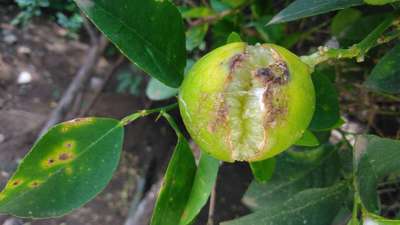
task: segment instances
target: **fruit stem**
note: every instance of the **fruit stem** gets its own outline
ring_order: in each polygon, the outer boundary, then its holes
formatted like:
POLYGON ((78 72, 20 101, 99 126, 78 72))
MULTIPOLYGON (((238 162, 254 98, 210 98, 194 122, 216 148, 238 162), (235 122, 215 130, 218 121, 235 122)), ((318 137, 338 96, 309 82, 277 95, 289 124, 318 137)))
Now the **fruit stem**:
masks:
POLYGON ((125 126, 136 120, 136 119, 144 117, 154 113, 158 113, 162 114, 173 109, 177 107, 178 104, 176 103, 162 107, 153 109, 149 109, 141 110, 137 112, 131 114, 125 117, 120 121, 120 125, 125 126))
POLYGON ((326 61, 330 59, 355 58, 357 62, 363 62, 365 54, 372 48, 379 45, 390 41, 400 36, 399 32, 395 33, 395 37, 386 38, 382 38, 382 34, 390 27, 393 25, 396 26, 400 18, 396 18, 394 15, 390 15, 380 24, 368 35, 364 39, 358 43, 353 45, 349 48, 345 49, 341 49, 329 48, 325 46, 319 46, 318 51, 310 55, 300 57, 302 61, 308 65, 313 72, 315 66, 326 61))

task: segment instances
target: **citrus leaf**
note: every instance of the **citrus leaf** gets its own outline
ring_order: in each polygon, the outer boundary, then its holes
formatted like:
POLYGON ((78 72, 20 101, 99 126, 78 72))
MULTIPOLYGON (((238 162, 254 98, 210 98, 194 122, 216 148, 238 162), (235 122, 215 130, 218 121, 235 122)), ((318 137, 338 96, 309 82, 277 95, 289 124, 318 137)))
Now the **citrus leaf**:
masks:
POLYGON ((202 208, 207 202, 217 177, 219 166, 219 161, 216 159, 208 155, 203 153, 201 156, 194 180, 193 185, 190 196, 188 200, 184 211, 181 218, 180 225, 186 225, 191 223, 199 213, 202 208))
POLYGON ((392 94, 400 94, 400 44, 397 44, 394 48, 389 51, 379 62, 374 68, 365 83, 366 86, 375 91, 391 93, 392 94))
POLYGON ((355 182, 356 188, 359 193, 362 204, 368 211, 379 215, 380 208, 376 189, 380 179, 387 175, 400 172, 400 141, 386 138, 382 138, 372 135, 359 135, 356 140, 354 157, 355 173, 355 182))
POLYGON ((320 144, 317 138, 311 131, 307 130, 303 133, 303 135, 295 144, 295 145, 302 146, 306 146, 311 147, 318 146, 320 144))
POLYGON ((271 203, 271 207, 264 208, 246 216, 230 221, 222 223, 221 225, 244 225, 242 224, 251 225, 295 225, 303 224, 312 225, 330 225, 337 214, 343 202, 347 192, 347 188, 345 183, 338 183, 333 186, 325 188, 314 188, 305 190, 293 196, 284 202, 271 203))
POLYGON ((252 162, 250 163, 250 167, 252 171, 253 175, 258 182, 265 182, 269 180, 272 176, 275 170, 276 161, 275 158, 269 158, 271 159, 262 160, 264 161, 252 162))
POLYGON ((332 129, 336 125, 340 118, 338 94, 334 86, 327 76, 320 71, 316 71, 312 74, 312 78, 315 90, 316 98, 316 105, 314 114, 311 122, 308 128, 313 131, 319 131, 332 129))
POLYGON ((365 0, 363 1, 367 4, 374 5, 383 5, 396 2, 400 0, 365 0))
POLYGON ((237 42, 242 42, 242 40, 239 34, 235 32, 231 32, 228 37, 227 40, 226 44, 227 42, 227 44, 237 42))
POLYGON ((169 87, 157 80, 158 79, 151 78, 146 88, 146 94, 149 99, 157 101, 168 99, 174 96, 178 93, 178 89, 169 87))
POLYGON ((272 18, 272 20, 267 24, 274 24, 292 21, 298 19, 312 16, 325 13, 339 9, 343 9, 363 4, 363 0, 296 0, 272 18))
POLYGON ((297 152, 297 155, 290 155, 286 153, 277 156, 276 161, 276 167, 271 179, 270 179, 265 183, 261 183, 253 181, 246 192, 242 200, 244 204, 253 210, 269 207, 282 203, 297 193, 308 188, 321 187, 326 187, 332 185, 337 179, 339 175, 340 160, 336 151, 329 145, 321 145, 320 147, 302 152, 297 152))
POLYGON ((204 7, 195 7, 188 9, 184 10, 183 9, 181 13, 183 18, 188 19, 201 18, 214 15, 215 13, 209 8, 202 6, 204 7))
POLYGON ((151 225, 175 225, 179 224, 180 219, 190 195, 196 171, 196 166, 194 157, 187 141, 179 131, 175 123, 171 124, 178 136, 178 141, 171 159, 170 159, 163 183, 160 190, 153 213, 151 221, 151 225))
POLYGON ((353 23, 359 19, 362 15, 361 11, 358 10, 353 8, 348 8, 340 11, 333 17, 330 29, 331 29, 331 33, 337 37, 348 27, 353 23))
POLYGON ((16 172, 9 181, 0 195, 0 212, 14 215, 19 217, 42 218, 61 216, 81 206, 97 195, 109 182, 118 164, 122 146, 124 129, 117 120, 104 118, 90 118, 77 119, 59 124, 49 130, 45 135, 41 137, 21 163, 16 172))
POLYGON ((208 29, 208 24, 202 24, 204 25, 200 25, 189 28, 187 32, 186 33, 186 48, 188 51, 192 51, 194 49, 198 47, 202 44, 205 37, 207 33, 208 29))
POLYGON ((179 87, 183 79, 183 72, 186 60, 185 39, 182 17, 178 10, 170 1, 140 0, 75 0, 77 4, 101 31, 133 62, 147 73, 169 86, 174 87, 179 87))

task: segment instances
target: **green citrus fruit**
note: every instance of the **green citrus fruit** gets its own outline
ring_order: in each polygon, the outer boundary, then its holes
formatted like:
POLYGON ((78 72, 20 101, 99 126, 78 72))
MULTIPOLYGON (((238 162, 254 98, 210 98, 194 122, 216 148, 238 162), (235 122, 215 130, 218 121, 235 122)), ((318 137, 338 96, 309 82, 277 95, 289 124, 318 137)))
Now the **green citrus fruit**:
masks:
POLYGON ((218 159, 225 161, 257 161, 269 158, 285 150, 297 141, 302 135, 311 120, 315 106, 315 96, 309 67, 301 61, 298 57, 282 47, 270 44, 252 46, 242 42, 229 44, 214 50, 199 60, 188 73, 181 87, 179 95, 179 105, 181 114, 186 127, 191 136, 202 150, 218 159))

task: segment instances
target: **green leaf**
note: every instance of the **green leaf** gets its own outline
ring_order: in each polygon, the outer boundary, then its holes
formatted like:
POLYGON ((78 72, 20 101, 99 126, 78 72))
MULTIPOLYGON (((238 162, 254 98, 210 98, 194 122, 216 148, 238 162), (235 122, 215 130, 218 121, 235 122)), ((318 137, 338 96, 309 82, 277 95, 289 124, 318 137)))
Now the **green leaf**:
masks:
POLYGON ((240 30, 238 26, 233 22, 228 19, 230 18, 227 18, 220 20, 212 26, 211 25, 211 30, 212 36, 211 34, 212 40, 212 49, 222 46, 222 45, 226 44, 227 38, 232 32, 240 32, 240 30))
POLYGON ((186 10, 182 10, 182 17, 186 19, 200 18, 210 16, 215 14, 210 8, 204 7, 195 7, 186 10))
POLYGON ((227 40, 226 44, 227 42, 227 44, 237 42, 242 42, 242 40, 239 34, 235 32, 231 32, 228 37, 227 40))
POLYGON ((315 0, 309 1, 311 0, 296 0, 283 10, 278 13, 268 24, 274 24, 292 21, 298 19, 312 16, 325 13, 339 9, 343 9, 363 4, 362 0, 315 0))
POLYGON ((346 196, 347 190, 346 184, 340 183, 331 187, 323 188, 314 188, 302 191, 283 202, 279 202, 271 203, 271 206, 257 211, 249 215, 230 221, 222 223, 221 225, 244 225, 242 224, 251 225, 297 225, 301 224, 314 225, 330 225, 337 214, 344 200, 342 199, 346 196))
POLYGON ((367 4, 374 5, 383 5, 396 2, 400 1, 398 0, 365 0, 363 1, 367 4))
POLYGON ((344 48, 349 47, 354 44, 359 42, 372 32, 374 28, 378 26, 381 22, 387 18, 387 14, 381 13, 380 14, 376 13, 375 14, 371 14, 363 16, 361 16, 358 20, 354 21, 351 23, 343 30, 342 31, 338 37, 339 42, 341 47, 344 48))
POLYGON ((295 144, 295 145, 300 146, 306 146, 311 147, 318 146, 320 144, 317 138, 311 131, 307 130, 306 130, 300 140, 298 140, 295 144))
POLYGON ((356 188, 359 193, 360 198, 363 205, 368 211, 377 214, 379 214, 380 207, 376 190, 380 179, 391 173, 396 173, 400 172, 400 141, 385 138, 381 138, 373 135, 359 135, 356 140, 354 157, 355 175, 355 182, 356 188))
POLYGON ((82 118, 59 124, 52 128, 36 143, 28 154, 21 162, 17 170, 0 195, 0 212, 14 215, 19 217, 44 218, 61 216, 81 206, 97 195, 109 182, 118 164, 122 146, 124 129, 117 120, 104 118, 82 118))
POLYGON ((192 27, 186 32, 186 48, 188 51, 192 51, 194 49, 198 47, 202 44, 204 39, 206 35, 208 30, 208 25, 206 24, 202 24, 204 25, 200 25, 192 27))
POLYGON ((235 8, 240 6, 247 2, 247 0, 221 0, 221 2, 225 4, 231 6, 229 7, 235 8))
POLYGON ((206 154, 202 154, 199 163, 194 180, 192 189, 184 211, 181 218, 180 225, 186 225, 191 223, 199 213, 202 208, 206 203, 215 184, 218 172, 219 166, 219 161, 210 156, 206 154))
POLYGON ((400 44, 397 44, 394 48, 389 51, 379 62, 374 68, 365 83, 367 87, 375 91, 381 92, 385 92, 393 94, 400 94, 400 44))
POLYGON ((174 96, 178 93, 178 89, 169 87, 157 80, 153 78, 151 78, 146 88, 146 94, 149 99, 157 101, 168 99, 174 96))
POLYGON ((296 152, 288 154, 290 151, 280 155, 276 159, 277 161, 275 171, 270 180, 266 183, 252 182, 242 200, 247 206, 254 210, 268 207, 272 207, 285 201, 297 193, 308 188, 319 187, 326 187, 331 185, 338 179, 340 170, 340 160, 336 151, 329 145, 322 145, 319 147, 314 149, 301 152, 296 152))
POLYGON ((275 158, 272 158, 261 161, 253 162, 250 163, 250 167, 252 171, 253 175, 258 182, 266 182, 271 179, 272 176, 275 170, 276 163, 276 159, 275 158))
POLYGON ((309 126, 309 129, 315 131, 327 130, 331 129, 336 125, 340 118, 338 94, 334 86, 327 76, 321 71, 316 71, 312 74, 312 78, 315 90, 316 96, 316 106, 313 118, 309 126))
POLYGON ((172 119, 168 116, 167 118, 176 132, 178 137, 178 141, 171 159, 170 159, 166 173, 164 177, 163 184, 160 190, 153 213, 151 221, 151 225, 175 225, 179 224, 180 219, 190 196, 196 171, 196 166, 194 157, 188 143, 178 129, 175 123, 170 122, 172 119))
POLYGON ((343 31, 362 16, 362 14, 359 10, 351 8, 347 8, 347 9, 342 10, 337 13, 332 20, 331 27, 331 33, 336 36, 339 36, 341 33, 343 31))
POLYGON ((260 35, 263 41, 268 43, 272 43, 279 44, 284 43, 288 37, 285 33, 285 29, 284 25, 280 24, 265 26, 266 23, 272 19, 272 16, 265 16, 253 22, 253 24, 255 28, 260 35))
POLYGON ((185 41, 183 23, 181 15, 177 9, 170 1, 140 0, 75 0, 78 5, 93 22, 128 58, 147 73, 169 86, 174 87, 179 87, 183 79, 183 72, 186 60, 185 41))
POLYGON ((228 10, 232 7, 231 6, 227 4, 222 2, 222 0, 210 0, 210 4, 212 9, 217 12, 221 12, 227 10, 228 10))

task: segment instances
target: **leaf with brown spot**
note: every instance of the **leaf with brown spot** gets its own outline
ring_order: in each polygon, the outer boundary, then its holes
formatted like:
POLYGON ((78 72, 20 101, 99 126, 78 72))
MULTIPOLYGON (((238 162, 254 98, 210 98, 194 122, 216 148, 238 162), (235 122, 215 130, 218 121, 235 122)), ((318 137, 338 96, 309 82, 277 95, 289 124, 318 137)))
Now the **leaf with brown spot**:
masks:
POLYGON ((83 118, 59 124, 49 130, 33 147, 29 153, 21 162, 17 170, 6 186, 0 194, 0 213, 6 213, 20 217, 39 218, 44 218, 61 216, 81 206, 97 195, 108 183, 119 161, 123 137, 123 128, 117 120, 104 118, 83 118))

